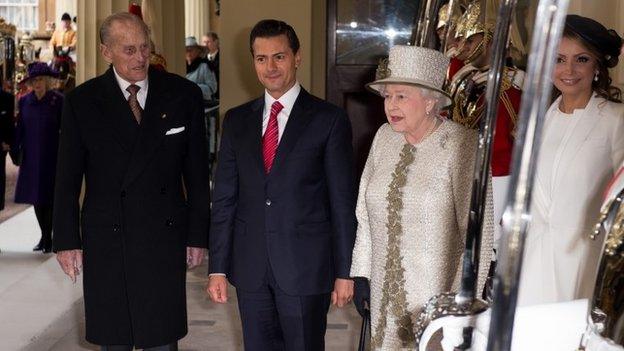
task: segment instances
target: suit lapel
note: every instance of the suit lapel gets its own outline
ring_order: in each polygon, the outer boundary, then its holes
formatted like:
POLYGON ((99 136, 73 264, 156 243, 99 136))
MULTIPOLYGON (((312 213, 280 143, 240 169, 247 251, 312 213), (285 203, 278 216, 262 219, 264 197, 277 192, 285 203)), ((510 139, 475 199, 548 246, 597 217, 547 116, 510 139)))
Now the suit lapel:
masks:
POLYGON ((248 141, 246 147, 248 149, 252 157, 254 163, 258 171, 265 177, 263 156, 262 131, 264 99, 265 98, 260 97, 251 104, 251 106, 248 124, 246 124, 246 133, 248 136, 243 139, 248 141))
POLYGON ((578 154, 579 150, 584 144, 587 139, 597 124, 597 120, 602 117, 597 103, 604 100, 592 96, 582 115, 573 128, 570 137, 562 139, 566 144, 561 150, 560 158, 558 162, 556 160, 556 173, 553 178, 553 194, 556 194, 558 189, 562 182, 560 178, 562 174, 569 172, 571 166, 578 154))
POLYGON ((133 128, 137 127, 132 125, 134 117, 131 110, 117 82, 112 68, 109 68, 102 78, 104 92, 98 96, 98 104, 102 111, 103 123, 111 129, 112 135, 124 152, 130 152, 134 145, 134 137, 133 128))
POLYGON ((142 117, 137 140, 132 151, 129 165, 123 181, 123 187, 129 186, 141 173, 146 166, 155 151, 165 137, 166 125, 162 116, 166 116, 162 110, 164 103, 170 100, 170 93, 167 88, 164 78, 161 74, 150 69, 149 74, 148 89, 148 93, 144 111, 142 117))
POLYGON ((288 155, 296 144, 300 136, 312 118, 312 109, 310 105, 310 95, 302 88, 296 100, 287 122, 283 135, 280 141, 272 167, 271 174, 277 173, 286 160, 288 155))

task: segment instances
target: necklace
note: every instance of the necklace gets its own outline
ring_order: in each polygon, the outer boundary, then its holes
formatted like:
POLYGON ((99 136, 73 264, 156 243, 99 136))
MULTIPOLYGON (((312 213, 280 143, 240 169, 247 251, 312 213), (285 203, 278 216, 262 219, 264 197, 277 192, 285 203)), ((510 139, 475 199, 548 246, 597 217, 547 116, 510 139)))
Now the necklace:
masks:
POLYGON ((434 118, 434 120, 427 130, 423 135, 415 144, 419 144, 433 132, 438 123, 438 119, 436 118, 434 118))

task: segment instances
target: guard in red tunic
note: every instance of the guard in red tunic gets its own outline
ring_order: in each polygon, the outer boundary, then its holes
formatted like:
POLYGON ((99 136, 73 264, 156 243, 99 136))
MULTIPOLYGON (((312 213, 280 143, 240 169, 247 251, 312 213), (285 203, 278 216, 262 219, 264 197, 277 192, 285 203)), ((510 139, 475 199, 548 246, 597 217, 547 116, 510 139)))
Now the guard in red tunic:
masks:
POLYGON ((460 48, 463 38, 462 30, 458 30, 461 26, 459 25, 462 13, 459 6, 455 7, 449 19, 449 11, 448 4, 444 4, 440 9, 438 13, 438 21, 436 31, 441 44, 444 41, 445 47, 441 49, 450 60, 446 82, 450 82, 453 77, 464 65, 464 61, 466 57, 462 57, 460 48))
MULTIPOLYGON (((487 78, 489 70, 489 59, 497 9, 486 9, 485 15, 481 16, 481 5, 478 1, 469 6, 464 16, 463 34, 466 38, 462 49, 467 53, 466 67, 473 66, 473 70, 462 69, 456 75, 451 85, 454 103, 452 119, 465 126, 476 129, 480 127, 483 118, 485 114, 485 97, 487 78)), ((524 72, 514 66, 510 57, 503 73, 494 139, 491 164, 493 189, 495 224, 500 223, 504 206, 509 178, 511 157, 514 141, 515 130, 521 98, 524 72)), ((514 23, 510 32, 511 44, 515 53, 522 53, 524 49, 514 23)), ((495 240, 499 238, 501 226, 496 225, 495 240)))

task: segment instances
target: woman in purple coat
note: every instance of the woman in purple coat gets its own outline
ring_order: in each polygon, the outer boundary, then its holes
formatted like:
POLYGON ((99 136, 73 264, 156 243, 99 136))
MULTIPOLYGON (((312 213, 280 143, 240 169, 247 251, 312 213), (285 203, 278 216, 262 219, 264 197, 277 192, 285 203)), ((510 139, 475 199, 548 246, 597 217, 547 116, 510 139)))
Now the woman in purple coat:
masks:
POLYGON ((57 73, 53 71, 45 63, 36 62, 28 65, 27 83, 33 90, 18 101, 18 116, 14 152, 21 156, 21 161, 15 195, 15 202, 32 204, 42 233, 41 240, 34 250, 42 250, 45 254, 51 252, 52 222, 52 209, 60 123, 63 101, 63 96, 54 90, 49 89, 49 77, 56 77, 57 73))

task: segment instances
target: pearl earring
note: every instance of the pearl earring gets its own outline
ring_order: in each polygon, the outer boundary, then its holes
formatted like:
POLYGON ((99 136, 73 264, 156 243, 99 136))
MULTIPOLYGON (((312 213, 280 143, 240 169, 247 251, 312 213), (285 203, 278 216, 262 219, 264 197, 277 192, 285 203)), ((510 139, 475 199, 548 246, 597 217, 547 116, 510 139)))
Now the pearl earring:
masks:
POLYGON ((594 77, 594 81, 597 82, 599 79, 599 74, 600 73, 596 72, 594 77))

